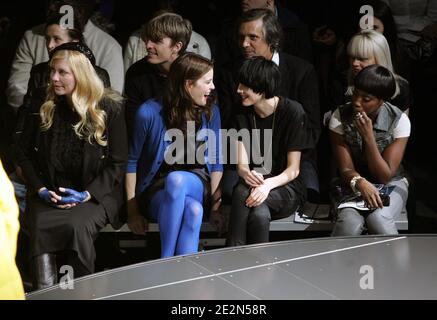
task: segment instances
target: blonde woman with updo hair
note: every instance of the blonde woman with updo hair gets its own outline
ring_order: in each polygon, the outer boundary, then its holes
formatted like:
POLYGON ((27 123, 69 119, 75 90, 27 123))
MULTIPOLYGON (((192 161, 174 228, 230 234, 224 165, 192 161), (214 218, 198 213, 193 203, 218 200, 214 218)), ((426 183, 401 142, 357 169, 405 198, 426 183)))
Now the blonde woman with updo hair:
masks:
POLYGON ((362 30, 353 36, 348 45, 347 50, 350 65, 348 73, 348 86, 346 92, 346 100, 350 101, 353 91, 353 80, 358 73, 367 66, 372 65, 379 65, 384 67, 394 74, 396 85, 396 90, 393 96, 387 101, 389 102, 408 114, 411 103, 409 91, 409 84, 407 80, 396 74, 394 71, 389 44, 383 34, 373 30, 362 30))
POLYGON ((102 227, 109 222, 119 227, 117 216, 123 202, 122 184, 127 158, 127 141, 123 109, 123 101, 120 95, 109 89, 105 89, 95 70, 93 55, 89 48, 77 42, 70 42, 57 47, 51 52, 50 67, 50 81, 47 91, 47 97, 42 106, 36 103, 32 105, 26 119, 23 132, 20 140, 19 163, 23 170, 29 192, 28 199, 27 216, 30 232, 30 251, 33 280, 33 289, 40 289, 57 283, 56 255, 62 252, 67 258, 67 264, 73 267, 74 279, 94 272, 95 251, 93 243, 102 227))

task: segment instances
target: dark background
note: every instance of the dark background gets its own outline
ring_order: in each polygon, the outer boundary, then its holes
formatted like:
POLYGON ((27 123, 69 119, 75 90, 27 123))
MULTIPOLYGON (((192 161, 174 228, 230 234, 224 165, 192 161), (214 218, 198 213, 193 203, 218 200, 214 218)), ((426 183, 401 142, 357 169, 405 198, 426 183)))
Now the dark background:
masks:
MULTIPOLYGON (((9 17, 9 28, 5 30, 5 22, 0 24, 0 157, 8 173, 13 169, 8 155, 10 151, 10 135, 14 128, 14 118, 6 102, 5 91, 11 65, 17 45, 25 31, 45 21, 45 12, 48 0, 25 1, 19 0, 1 0, 0 5, 0 22, 2 17, 9 17)), ((437 163, 435 119, 437 107, 437 69, 436 64, 423 68, 424 75, 418 77, 418 82, 410 82, 414 102, 409 116, 412 122, 412 132, 405 158, 421 172, 420 176, 424 176, 434 185, 437 163)), ((336 31, 339 38, 348 39, 356 30, 353 26, 357 18, 356 14, 364 0, 328 0, 324 1, 310 0, 275 0, 297 14, 308 27, 310 34, 315 27, 326 24, 336 31)), ((240 0, 171 0, 176 11, 192 22, 194 30, 202 35, 208 40, 213 54, 213 59, 218 36, 223 25, 240 14, 240 0)), ((130 34, 139 28, 149 19, 158 6, 159 0, 99 0, 96 5, 96 9, 107 22, 110 29, 110 34, 124 47, 130 34)), ((431 193, 433 200, 436 188, 424 188, 419 194, 431 193)), ((321 104, 323 109, 323 98, 321 104)))

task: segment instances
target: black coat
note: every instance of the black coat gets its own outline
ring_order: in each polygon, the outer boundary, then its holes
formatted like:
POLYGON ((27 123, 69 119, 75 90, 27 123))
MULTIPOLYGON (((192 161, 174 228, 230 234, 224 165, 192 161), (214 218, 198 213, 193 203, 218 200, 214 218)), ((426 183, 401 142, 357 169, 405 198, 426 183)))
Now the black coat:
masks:
MULTIPOLYGON (((302 58, 309 62, 313 63, 313 58, 311 41, 312 41, 308 27, 296 14, 278 3, 277 2, 276 7, 278 17, 278 21, 281 27, 282 31, 280 50, 289 54, 302 58)), ((238 43, 238 17, 243 13, 239 12, 240 13, 233 18, 224 20, 220 28, 217 47, 215 51, 215 65, 218 66, 224 65, 238 58, 241 53, 238 43)))
POLYGON ((124 93, 127 99, 125 108, 126 110, 126 119, 128 134, 131 135, 132 133, 133 124, 136 112, 143 103, 149 99, 161 97, 167 84, 167 77, 159 72, 156 66, 149 63, 146 58, 144 58, 134 63, 126 72, 124 93))
MULTIPOLYGON (((85 189, 93 196, 91 201, 95 201, 103 206, 111 224, 116 228, 122 226, 119 214, 124 207, 124 179, 127 160, 127 139, 124 115, 122 103, 118 103, 105 97, 100 104, 107 114, 105 135, 108 143, 106 147, 101 146, 95 142, 91 144, 85 141, 82 169, 82 183, 85 189)), ((28 187, 32 191, 36 191, 43 187, 53 190, 54 186, 54 175, 55 169, 49 158, 50 145, 48 131, 41 131, 40 126, 41 121, 39 114, 40 104, 32 104, 27 114, 24 128, 20 138, 17 156, 18 163, 21 167, 28 187)))

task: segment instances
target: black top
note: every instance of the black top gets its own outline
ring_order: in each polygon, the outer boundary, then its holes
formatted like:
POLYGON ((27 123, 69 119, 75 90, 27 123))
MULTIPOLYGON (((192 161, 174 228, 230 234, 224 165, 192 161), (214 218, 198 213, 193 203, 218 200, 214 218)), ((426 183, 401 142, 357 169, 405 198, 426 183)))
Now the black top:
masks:
MULTIPOLYGON (((107 141, 107 146, 101 146, 93 140, 92 145, 87 139, 82 141, 83 149, 81 155, 77 155, 81 146, 76 145, 70 154, 75 154, 83 159, 75 159, 67 165, 75 167, 75 171, 80 169, 80 173, 71 181, 84 187, 79 190, 88 190, 93 200, 102 204, 111 223, 115 228, 119 228, 122 222, 119 218, 119 214, 123 212, 121 209, 125 202, 124 191, 124 177, 126 172, 127 154, 127 142, 125 122, 123 110, 123 102, 104 97, 99 103, 99 107, 106 112, 105 122, 106 128, 104 135, 107 141)), ((51 154, 54 147, 52 143, 51 130, 45 131, 41 130, 40 104, 32 104, 26 115, 26 121, 18 144, 17 161, 23 171, 27 183, 28 191, 38 190, 42 187, 46 187, 50 190, 54 190, 59 182, 57 178, 60 169, 66 172, 66 163, 62 164, 63 168, 57 167, 53 162, 51 154)), ((65 160, 57 151, 55 158, 65 160)), ((74 136, 74 144, 79 142, 74 136)), ((73 120, 67 116, 65 121, 73 120)), ((59 107, 63 102, 59 101, 59 107)))
POLYGON ((167 164, 166 160, 161 165, 157 176, 160 177, 166 176, 169 172, 174 171, 188 171, 194 173, 206 182, 210 182, 210 176, 205 163, 199 163, 197 156, 196 156, 191 161, 188 157, 188 151, 191 155, 197 155, 199 150, 202 150, 199 148, 205 148, 205 141, 195 141, 195 136, 188 139, 184 136, 184 145, 183 152, 181 152, 174 154, 175 162, 174 164, 167 164), (189 163, 193 160, 194 160, 194 163, 189 163), (195 144, 193 144, 194 140, 195 144))
POLYGON ((136 62, 127 70, 126 74, 124 92, 127 99, 125 109, 126 122, 129 136, 131 135, 131 131, 133 127, 133 123, 136 112, 143 103, 149 99, 154 98, 158 98, 162 96, 165 87, 167 83, 167 76, 161 73, 156 66, 147 62, 147 57, 136 62))
MULTIPOLYGON (((287 153, 291 151, 302 151, 302 158, 306 154, 306 150, 314 147, 311 137, 307 122, 307 117, 302 107, 298 102, 285 98, 280 98, 277 108, 274 114, 262 119, 257 115, 252 107, 247 113, 238 115, 235 122, 235 126, 237 130, 248 129, 251 134, 250 145, 245 146, 247 152, 250 153, 250 168, 252 169, 257 166, 253 164, 252 152, 248 151, 253 148, 257 148, 254 150, 259 150, 259 138, 258 134, 253 132, 252 129, 260 129, 261 141, 264 140, 263 129, 272 129, 273 125, 273 119, 274 117, 273 139, 272 147, 266 146, 266 152, 272 151, 272 172, 269 176, 275 176, 281 174, 287 167, 287 153), (255 117, 255 126, 253 121, 255 117)), ((263 144, 260 149, 263 150, 263 144)))
POLYGON ((79 116, 64 102, 57 106, 54 113, 53 124, 49 131, 50 151, 50 159, 55 169, 54 179, 56 188, 62 187, 67 188, 72 188, 76 190, 83 190, 83 186, 81 174, 82 170, 83 152, 84 141, 76 135, 73 127, 79 120, 79 116))
POLYGON ((261 157, 264 157, 264 153, 267 153, 271 151, 272 143, 267 141, 267 145, 265 147, 264 143, 267 138, 265 134, 265 130, 273 130, 274 120, 276 123, 276 117, 274 113, 264 118, 260 117, 256 112, 252 112, 253 118, 252 116, 252 121, 254 128, 259 129, 259 136, 256 132, 253 137, 256 144, 259 145, 259 150, 261 157))
MULTIPOLYGON (((313 66, 303 59, 285 53, 279 52, 279 67, 281 75, 281 85, 279 93, 282 96, 300 103, 308 118, 308 125, 311 130, 312 138, 317 141, 321 130, 319 101, 318 94, 318 84, 317 75, 313 66)), ((245 112, 241 105, 241 98, 237 91, 237 79, 238 71, 245 59, 240 59, 217 70, 214 79, 217 89, 222 120, 222 127, 227 128, 232 127, 233 120, 236 114, 245 112)))

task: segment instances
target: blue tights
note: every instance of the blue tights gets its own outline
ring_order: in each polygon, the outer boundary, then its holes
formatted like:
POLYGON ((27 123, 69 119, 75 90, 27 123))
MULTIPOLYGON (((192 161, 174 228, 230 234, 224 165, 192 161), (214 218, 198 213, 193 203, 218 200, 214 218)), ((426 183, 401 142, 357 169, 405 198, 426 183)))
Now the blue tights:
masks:
POLYGON ((158 222, 160 230, 161 244, 161 258, 193 253, 198 251, 199 236, 203 214, 203 195, 204 187, 202 182, 199 177, 192 173, 184 171, 174 171, 169 173, 166 179, 164 189, 157 192, 153 197, 150 206, 150 213, 158 222))

